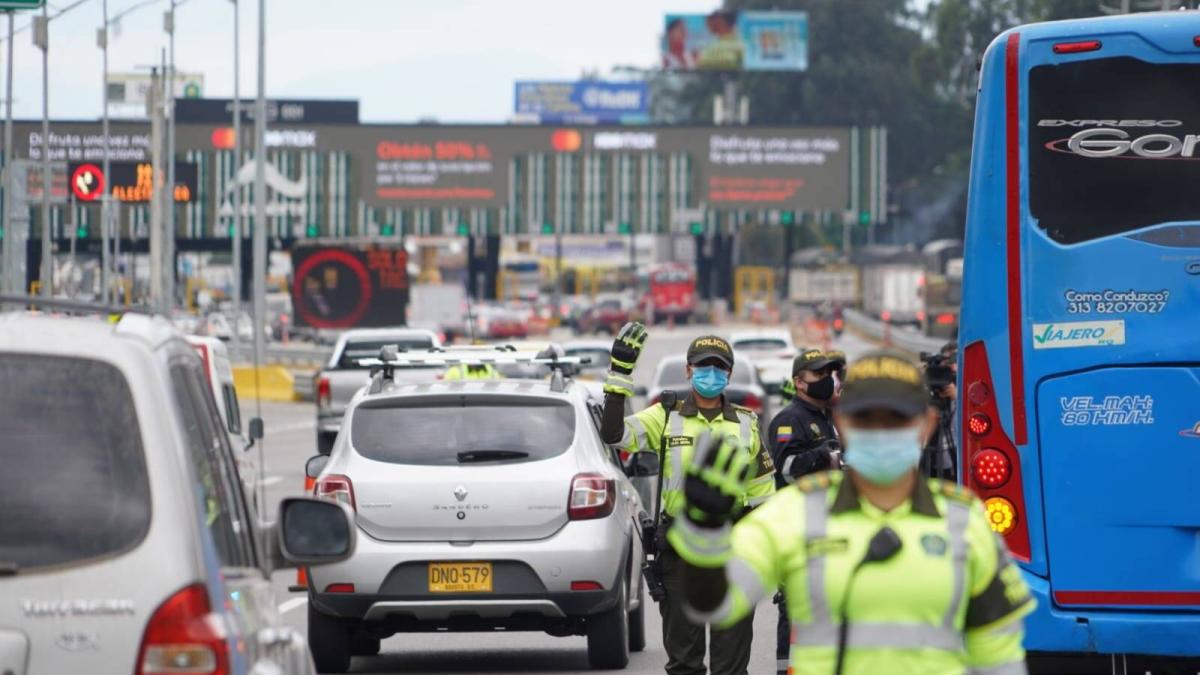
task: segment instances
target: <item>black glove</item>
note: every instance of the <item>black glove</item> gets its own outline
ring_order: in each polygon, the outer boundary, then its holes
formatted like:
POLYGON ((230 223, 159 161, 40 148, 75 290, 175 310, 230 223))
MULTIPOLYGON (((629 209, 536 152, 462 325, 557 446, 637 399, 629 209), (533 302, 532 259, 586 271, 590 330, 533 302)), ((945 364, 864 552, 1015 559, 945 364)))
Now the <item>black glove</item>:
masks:
POLYGON ((686 503, 685 516, 700 527, 717 528, 732 520, 737 500, 747 492, 751 474, 754 468, 748 453, 734 436, 711 435, 699 438, 692 462, 687 466, 684 488, 686 503))
POLYGON ((611 353, 610 367, 613 372, 623 375, 628 375, 632 373, 643 348, 648 334, 644 325, 639 322, 631 322, 624 325, 614 341, 611 353))

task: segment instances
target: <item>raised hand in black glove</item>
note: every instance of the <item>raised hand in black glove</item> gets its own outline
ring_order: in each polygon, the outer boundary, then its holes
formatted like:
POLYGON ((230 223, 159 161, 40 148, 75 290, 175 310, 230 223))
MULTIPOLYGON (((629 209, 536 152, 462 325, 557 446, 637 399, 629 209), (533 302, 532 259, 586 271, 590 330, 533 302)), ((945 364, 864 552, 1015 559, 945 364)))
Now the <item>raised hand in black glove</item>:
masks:
POLYGON ((684 486, 686 504, 684 513, 688 519, 700 527, 711 528, 720 527, 732 519, 739 499, 747 493, 754 466, 747 448, 741 447, 739 439, 735 436, 710 435, 699 438, 691 464, 685 468, 686 476, 684 486))
POLYGON ((639 322, 629 322, 623 326, 614 341, 611 353, 611 363, 610 367, 613 372, 624 375, 628 375, 632 373, 640 356, 648 335, 645 326, 639 322))

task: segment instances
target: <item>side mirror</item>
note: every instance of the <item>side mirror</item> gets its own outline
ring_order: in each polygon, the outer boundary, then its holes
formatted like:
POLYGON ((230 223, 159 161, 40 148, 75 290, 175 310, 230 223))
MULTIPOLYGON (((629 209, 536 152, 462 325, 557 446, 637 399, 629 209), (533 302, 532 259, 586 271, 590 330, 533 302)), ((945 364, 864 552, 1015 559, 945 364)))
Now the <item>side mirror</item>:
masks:
POLYGON ((264 437, 264 424, 262 419, 258 417, 254 417, 249 420, 248 427, 248 441, 244 448, 247 451, 254 447, 254 445, 264 437))
POLYGON ((313 479, 317 478, 325 468, 329 460, 329 456, 319 454, 308 459, 305 466, 306 477, 313 479))
POLYGON ((628 463, 627 472, 630 477, 649 477, 658 475, 661 469, 661 465, 659 457, 656 452, 643 451, 635 454, 629 459, 628 463))
POLYGON ((356 543, 356 529, 354 525, 353 514, 348 507, 338 502, 308 498, 291 497, 283 499, 280 505, 278 521, 270 526, 268 534, 269 557, 272 570, 334 563, 346 560, 353 554, 356 543))

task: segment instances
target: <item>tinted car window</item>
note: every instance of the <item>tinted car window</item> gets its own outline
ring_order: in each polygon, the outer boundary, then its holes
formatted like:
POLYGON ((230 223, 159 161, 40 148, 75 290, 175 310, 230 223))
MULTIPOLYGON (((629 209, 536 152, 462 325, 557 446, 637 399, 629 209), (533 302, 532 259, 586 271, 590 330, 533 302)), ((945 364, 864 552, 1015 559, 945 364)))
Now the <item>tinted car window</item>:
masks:
POLYGON ((228 416, 228 432, 235 434, 241 434, 241 424, 240 409, 235 388, 231 385, 222 385, 222 393, 228 416))
POLYGON ((784 350, 788 349, 788 345, 785 341, 778 339, 760 338, 737 341, 733 344, 734 350, 751 351, 771 351, 784 350))
POLYGON ((117 368, 97 361, 74 358, 8 354, 0 356, 0 463, 4 468, 5 484, 0 493, 0 563, 13 563, 21 570, 78 563, 131 549, 143 540, 151 520, 150 490, 140 429, 128 382, 117 368))
POLYGON ((1037 223, 1055 241, 1070 244, 1126 232, 1161 223, 1200 220, 1200 202, 1192 192, 1200 179, 1200 146, 1195 140, 1200 128, 1200 64, 1154 64, 1127 56, 1037 66, 1030 70, 1029 170, 1030 210, 1037 223))
POLYGON ((575 433, 575 410, 569 403, 549 400, 525 399, 520 401, 466 402, 460 397, 442 402, 423 402, 418 406, 403 406, 384 401, 377 404, 367 403, 354 410, 351 426, 351 441, 355 450, 365 458, 388 463, 444 466, 461 464, 459 453, 493 451, 512 454, 501 461, 514 462, 543 460, 563 454, 573 441, 575 433))
POLYGON ((434 346, 432 341, 426 337, 413 337, 402 339, 362 341, 350 342, 346 344, 338 363, 338 369, 350 369, 367 370, 369 366, 360 366, 358 360, 378 358, 380 351, 384 346, 397 345, 402 349, 417 350, 428 350, 434 346))

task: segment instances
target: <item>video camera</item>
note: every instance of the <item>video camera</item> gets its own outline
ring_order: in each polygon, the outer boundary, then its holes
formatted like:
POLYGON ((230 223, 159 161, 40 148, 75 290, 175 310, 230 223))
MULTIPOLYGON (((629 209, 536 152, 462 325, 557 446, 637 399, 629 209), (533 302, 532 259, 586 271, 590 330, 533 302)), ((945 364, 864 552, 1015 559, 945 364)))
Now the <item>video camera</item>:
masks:
POLYGON ((946 387, 956 383, 956 374, 953 367, 955 362, 951 356, 941 353, 929 353, 921 352, 920 358, 925 368, 927 383, 931 391, 936 394, 946 387))

